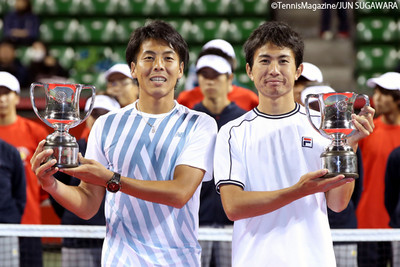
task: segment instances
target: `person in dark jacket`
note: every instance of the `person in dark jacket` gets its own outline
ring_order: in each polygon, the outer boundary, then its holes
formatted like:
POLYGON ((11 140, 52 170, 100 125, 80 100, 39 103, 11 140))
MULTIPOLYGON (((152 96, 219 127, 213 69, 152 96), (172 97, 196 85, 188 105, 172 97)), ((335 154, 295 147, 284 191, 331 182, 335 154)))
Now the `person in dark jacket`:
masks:
MULTIPOLYGON (((213 47, 203 50, 199 55, 196 65, 196 70, 199 86, 204 96, 203 100, 199 103, 192 109, 206 113, 215 119, 219 130, 226 123, 243 115, 246 111, 233 102, 228 99, 229 90, 232 84, 233 76, 233 60, 224 50, 231 48, 229 43, 221 40, 219 43, 224 47, 219 48, 213 47)), ((213 178, 211 181, 203 182, 200 195, 199 226, 204 227, 214 227, 219 228, 232 227, 233 222, 228 219, 223 209, 220 197, 215 190, 215 182, 213 178)), ((214 266, 231 266, 231 243, 220 241, 199 241, 202 248, 202 254, 201 259, 203 267, 214 266)))
POLYGON ((3 38, 11 42, 16 45, 30 45, 39 38, 39 33, 40 21, 38 16, 32 12, 32 6, 30 0, 15 0, 15 9, 7 13, 4 18, 3 25, 3 38))
POLYGON ((13 146, 0 139, 0 175, 1 179, 0 194, 0 223, 11 223, 15 224, 20 223, 26 202, 26 182, 24 169, 20 154, 17 149, 13 146))
MULTIPOLYGON (((400 164, 400 147, 397 147, 390 153, 387 162, 385 174, 385 206, 390 218, 389 226, 393 228, 400 228, 400 164)), ((400 255, 397 253, 393 253, 393 266, 400 266, 400 255)), ((399 251, 400 247, 400 242, 392 241, 392 251, 399 251)))
MULTIPOLYGON (((0 223, 6 223, 17 224, 21 223, 21 219, 25 208, 26 200, 26 181, 24 169, 20 154, 17 149, 13 146, 0 139, 0 180, 1 184, 0 189, 0 223)), ((18 237, 0 237, 0 253, 3 265, 19 267, 19 246, 18 237)))
POLYGON ((27 69, 17 57, 15 45, 8 41, 2 41, 0 44, 0 71, 5 71, 11 74, 16 77, 22 89, 26 88, 28 85, 28 73, 27 69))
POLYGON ((399 165, 400 167, 400 147, 397 147, 390 153, 388 159, 386 167, 385 178, 385 206, 387 210, 390 217, 389 226, 393 228, 400 228, 400 170, 399 165))

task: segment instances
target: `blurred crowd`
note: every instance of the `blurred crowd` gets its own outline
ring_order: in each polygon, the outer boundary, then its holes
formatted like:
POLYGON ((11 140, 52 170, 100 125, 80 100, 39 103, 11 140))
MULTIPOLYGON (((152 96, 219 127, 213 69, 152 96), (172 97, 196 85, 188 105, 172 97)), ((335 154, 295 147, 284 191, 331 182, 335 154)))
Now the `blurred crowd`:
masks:
POLYGON ((69 71, 64 69, 59 63, 57 58, 51 55, 46 44, 40 40, 39 32, 40 22, 39 17, 33 13, 30 0, 15 0, 15 9, 10 11, 4 16, 3 23, 3 29, 2 40, 0 43, 0 70, 9 72, 18 79, 22 89, 28 88, 32 82, 36 82, 52 80, 66 81, 69 76, 69 71), (18 54, 18 49, 27 52, 22 55, 18 54))

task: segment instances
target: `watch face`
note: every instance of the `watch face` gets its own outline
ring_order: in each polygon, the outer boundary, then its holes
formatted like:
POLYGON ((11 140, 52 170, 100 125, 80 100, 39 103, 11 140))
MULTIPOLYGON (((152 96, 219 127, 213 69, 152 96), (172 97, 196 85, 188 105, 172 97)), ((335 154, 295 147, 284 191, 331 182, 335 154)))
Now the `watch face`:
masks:
POLYGON ((107 190, 111 192, 115 192, 119 191, 120 187, 120 184, 115 182, 110 182, 112 183, 108 183, 107 188, 107 190))
POLYGON ((114 173, 113 177, 107 182, 107 186, 106 187, 108 191, 114 193, 118 192, 121 188, 120 179, 120 174, 116 173, 114 173))

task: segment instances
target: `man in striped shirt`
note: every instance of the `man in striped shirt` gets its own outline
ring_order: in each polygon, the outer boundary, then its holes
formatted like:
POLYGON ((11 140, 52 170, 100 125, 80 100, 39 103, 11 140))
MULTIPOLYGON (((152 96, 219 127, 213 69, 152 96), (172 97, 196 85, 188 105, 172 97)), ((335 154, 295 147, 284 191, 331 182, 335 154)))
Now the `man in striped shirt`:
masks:
POLYGON ((139 83, 139 100, 117 111, 109 113, 97 119, 90 134, 85 158, 79 157, 81 165, 76 168, 60 170, 83 180, 78 187, 70 187, 60 184, 51 176, 60 169, 53 167, 53 160, 39 166, 53 151, 43 150, 44 141, 40 143, 33 159, 33 167, 43 188, 51 194, 63 206, 83 218, 89 218, 96 213, 103 197, 106 195, 105 211, 107 232, 103 247, 102 266, 200 266, 200 247, 197 240, 200 184, 204 180, 211 180, 213 152, 217 128, 215 121, 209 115, 191 110, 177 103, 174 99, 174 88, 182 75, 188 59, 188 49, 186 43, 176 30, 163 21, 154 21, 149 24, 136 30, 131 37, 126 50, 126 58, 131 70, 132 77, 139 83))

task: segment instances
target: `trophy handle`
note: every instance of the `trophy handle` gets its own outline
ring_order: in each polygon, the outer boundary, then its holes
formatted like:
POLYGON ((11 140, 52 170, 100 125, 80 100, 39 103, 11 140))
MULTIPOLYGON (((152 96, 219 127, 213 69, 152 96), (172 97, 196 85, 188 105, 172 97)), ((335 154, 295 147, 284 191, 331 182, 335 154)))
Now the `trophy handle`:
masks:
MULTIPOLYGON (((310 94, 306 96, 305 102, 305 106, 307 117, 313 128, 318 132, 324 135, 325 136, 320 130, 316 127, 311 119, 311 116, 309 108, 309 99, 311 98, 315 98, 319 101, 318 102, 320 106, 319 99, 319 95, 317 94, 310 94)), ((322 121, 322 118, 321 119, 322 121)))
POLYGON ((358 94, 356 98, 356 99, 359 98, 364 98, 365 102, 365 105, 362 107, 369 106, 370 106, 370 101, 368 96, 364 94, 358 94))
POLYGON ((35 113, 41 121, 42 121, 47 125, 52 128, 54 128, 54 126, 50 123, 43 117, 40 114, 35 104, 34 91, 36 87, 43 87, 44 89, 44 84, 42 83, 34 82, 36 83, 32 83, 30 87, 30 96, 32 107, 35 113))
POLYGON ((95 86, 83 85, 81 89, 81 93, 83 89, 91 89, 92 91, 91 102, 88 110, 85 115, 83 119, 72 124, 70 128, 74 127, 85 121, 89 116, 91 113, 93 109, 95 98, 95 86))
MULTIPOLYGON (((355 99, 359 98, 363 98, 365 100, 365 104, 362 108, 366 106, 370 106, 370 101, 368 96, 364 94, 358 94, 355 98, 355 99)), ((351 133, 346 136, 349 137, 350 137, 356 133, 356 130, 355 127, 351 133)), ((360 115, 361 111, 360 113, 357 115, 360 115)))

